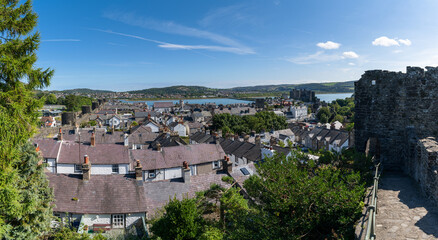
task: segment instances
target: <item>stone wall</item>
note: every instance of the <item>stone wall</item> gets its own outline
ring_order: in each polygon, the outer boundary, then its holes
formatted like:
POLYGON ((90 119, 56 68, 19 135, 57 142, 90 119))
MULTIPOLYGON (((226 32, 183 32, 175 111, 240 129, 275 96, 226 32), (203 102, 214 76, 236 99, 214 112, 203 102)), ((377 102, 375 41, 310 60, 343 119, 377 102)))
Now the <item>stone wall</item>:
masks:
POLYGON ((435 138, 431 137, 420 139, 417 143, 416 150, 416 154, 415 158, 409 159, 408 164, 408 169, 411 175, 419 184, 423 192, 433 199, 437 204, 438 202, 438 149, 438 143, 435 138))
POLYGON ((438 68, 426 67, 426 71, 417 67, 407 67, 406 73, 377 70, 367 71, 363 74, 360 80, 355 83, 355 145, 357 150, 365 152, 368 147, 371 152, 380 156, 386 170, 402 170, 409 173, 411 168, 407 160, 415 158, 418 140, 432 136, 438 136, 438 68))

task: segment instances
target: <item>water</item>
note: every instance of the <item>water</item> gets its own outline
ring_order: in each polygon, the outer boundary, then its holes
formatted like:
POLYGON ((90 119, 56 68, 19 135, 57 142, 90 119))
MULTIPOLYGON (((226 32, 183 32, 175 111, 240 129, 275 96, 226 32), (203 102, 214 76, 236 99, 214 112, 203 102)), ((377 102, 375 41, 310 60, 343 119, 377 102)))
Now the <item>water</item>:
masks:
MULTIPOLYGON (((223 98, 212 98, 210 99, 184 99, 182 100, 186 103, 193 104, 198 104, 215 103, 216 105, 241 104, 245 104, 252 103, 252 101, 248 101, 235 99, 223 98)), ((344 99, 348 97, 351 97, 353 93, 336 93, 332 94, 316 94, 316 98, 317 96, 321 101, 325 101, 329 103, 337 99, 344 99)), ((122 102, 126 103, 145 102, 149 105, 147 106, 153 106, 154 101, 155 102, 168 102, 179 103, 179 100, 169 100, 149 101, 145 101, 137 100, 139 101, 123 100, 119 100, 122 102)))
POLYGON ((343 99, 351 97, 353 93, 335 93, 333 94, 316 94, 316 97, 320 99, 322 101, 326 101, 324 102, 330 103, 335 100, 338 99, 343 99))
MULTIPOLYGON (((184 102, 190 104, 198 104, 215 103, 216 105, 220 105, 220 104, 224 105, 233 104, 244 104, 253 103, 250 101, 240 100, 236 99, 220 98, 212 98, 210 99, 183 99, 184 102)), ((120 100, 121 102, 128 103, 142 102, 146 102, 148 106, 153 106, 154 101, 155 102, 168 102, 179 103, 179 100, 169 100, 149 101, 136 101, 124 100, 120 100)))

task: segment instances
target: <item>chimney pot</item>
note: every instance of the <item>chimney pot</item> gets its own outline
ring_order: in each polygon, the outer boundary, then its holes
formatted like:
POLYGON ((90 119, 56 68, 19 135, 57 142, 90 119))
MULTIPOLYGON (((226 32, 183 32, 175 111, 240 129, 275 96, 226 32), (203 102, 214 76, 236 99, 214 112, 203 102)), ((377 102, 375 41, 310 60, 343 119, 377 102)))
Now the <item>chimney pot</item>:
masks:
POLYGON ((89 159, 88 155, 84 155, 84 162, 85 164, 89 164, 89 159))
POLYGON ((84 155, 84 163, 82 165, 82 177, 84 181, 89 181, 91 176, 91 164, 90 164, 88 155, 84 155))
POLYGON ((141 181, 143 180, 142 167, 140 161, 141 160, 136 160, 136 164, 135 171, 136 180, 141 181))
POLYGON ((161 145, 162 144, 158 143, 156 145, 157 151, 161 151, 162 150, 161 145))
POLYGON ((62 139, 62 128, 59 128, 58 139, 58 141, 61 141, 62 139))
POLYGON ((93 146, 94 148, 95 144, 95 133, 93 132, 91 136, 91 142, 90 140, 91 146, 93 146))

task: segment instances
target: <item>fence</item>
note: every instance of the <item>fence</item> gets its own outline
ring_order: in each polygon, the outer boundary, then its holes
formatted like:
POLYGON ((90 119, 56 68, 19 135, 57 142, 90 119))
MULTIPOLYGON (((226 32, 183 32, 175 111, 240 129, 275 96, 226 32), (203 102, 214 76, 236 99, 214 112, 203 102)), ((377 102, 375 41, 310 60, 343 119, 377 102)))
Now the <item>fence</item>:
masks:
POLYGON ((366 233, 365 240, 374 240, 376 236, 375 235, 375 230, 376 222, 375 222, 377 210, 377 197, 378 183, 381 171, 381 167, 379 172, 380 163, 379 162, 376 166, 374 178, 374 185, 372 190, 372 194, 371 203, 368 207, 369 216, 368 217, 367 231, 366 233))

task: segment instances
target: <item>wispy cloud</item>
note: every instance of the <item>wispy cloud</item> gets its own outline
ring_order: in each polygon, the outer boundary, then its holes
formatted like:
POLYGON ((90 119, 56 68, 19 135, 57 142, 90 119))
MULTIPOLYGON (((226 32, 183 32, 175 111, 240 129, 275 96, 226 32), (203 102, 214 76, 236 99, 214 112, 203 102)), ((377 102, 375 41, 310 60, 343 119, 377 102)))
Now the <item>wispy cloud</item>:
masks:
POLYGON ((372 45, 377 46, 382 46, 386 47, 395 46, 406 45, 404 46, 409 46, 413 43, 408 39, 400 39, 394 38, 394 39, 386 37, 387 36, 381 36, 383 37, 376 38, 372 43, 372 45))
POLYGON ((93 30, 111 34, 137 39, 159 44, 157 46, 161 48, 176 50, 206 50, 215 51, 228 52, 238 54, 246 54, 248 53, 239 48, 227 47, 220 46, 198 45, 186 45, 170 43, 165 42, 147 38, 135 35, 116 32, 110 30, 94 29, 90 29, 93 30))
POLYGON ((312 64, 317 63, 335 61, 340 60, 343 58, 341 56, 334 54, 325 54, 324 51, 319 51, 315 53, 305 56, 289 58, 287 58, 284 60, 297 64, 312 64))
POLYGON ((318 51, 316 53, 304 56, 288 58, 285 58, 285 60, 296 64, 310 64, 321 63, 337 61, 344 59, 354 59, 359 58, 359 55, 352 51, 344 52, 343 51, 342 55, 338 54, 328 54, 323 51, 318 51))
POLYGON ((329 50, 330 49, 337 49, 339 48, 341 44, 339 43, 334 42, 330 41, 328 41, 324 43, 322 42, 318 43, 317 46, 321 48, 329 50))
MULTIPOLYGON (((233 39, 214 33, 190 27, 185 26, 175 23, 171 21, 158 21, 156 20, 143 18, 130 13, 110 12, 104 13, 104 17, 127 24, 166 33, 198 38, 205 39, 224 45, 226 45, 222 47, 228 52, 233 52, 239 54, 253 54, 256 52, 251 48, 246 46, 233 39), (233 49, 240 49, 237 51, 228 51, 232 48, 233 49)), ((211 46, 211 48, 203 48, 207 50, 217 49, 218 46, 211 46)))
POLYGON ((82 40, 79 39, 44 39, 46 40, 42 40, 42 42, 78 42, 82 40))

